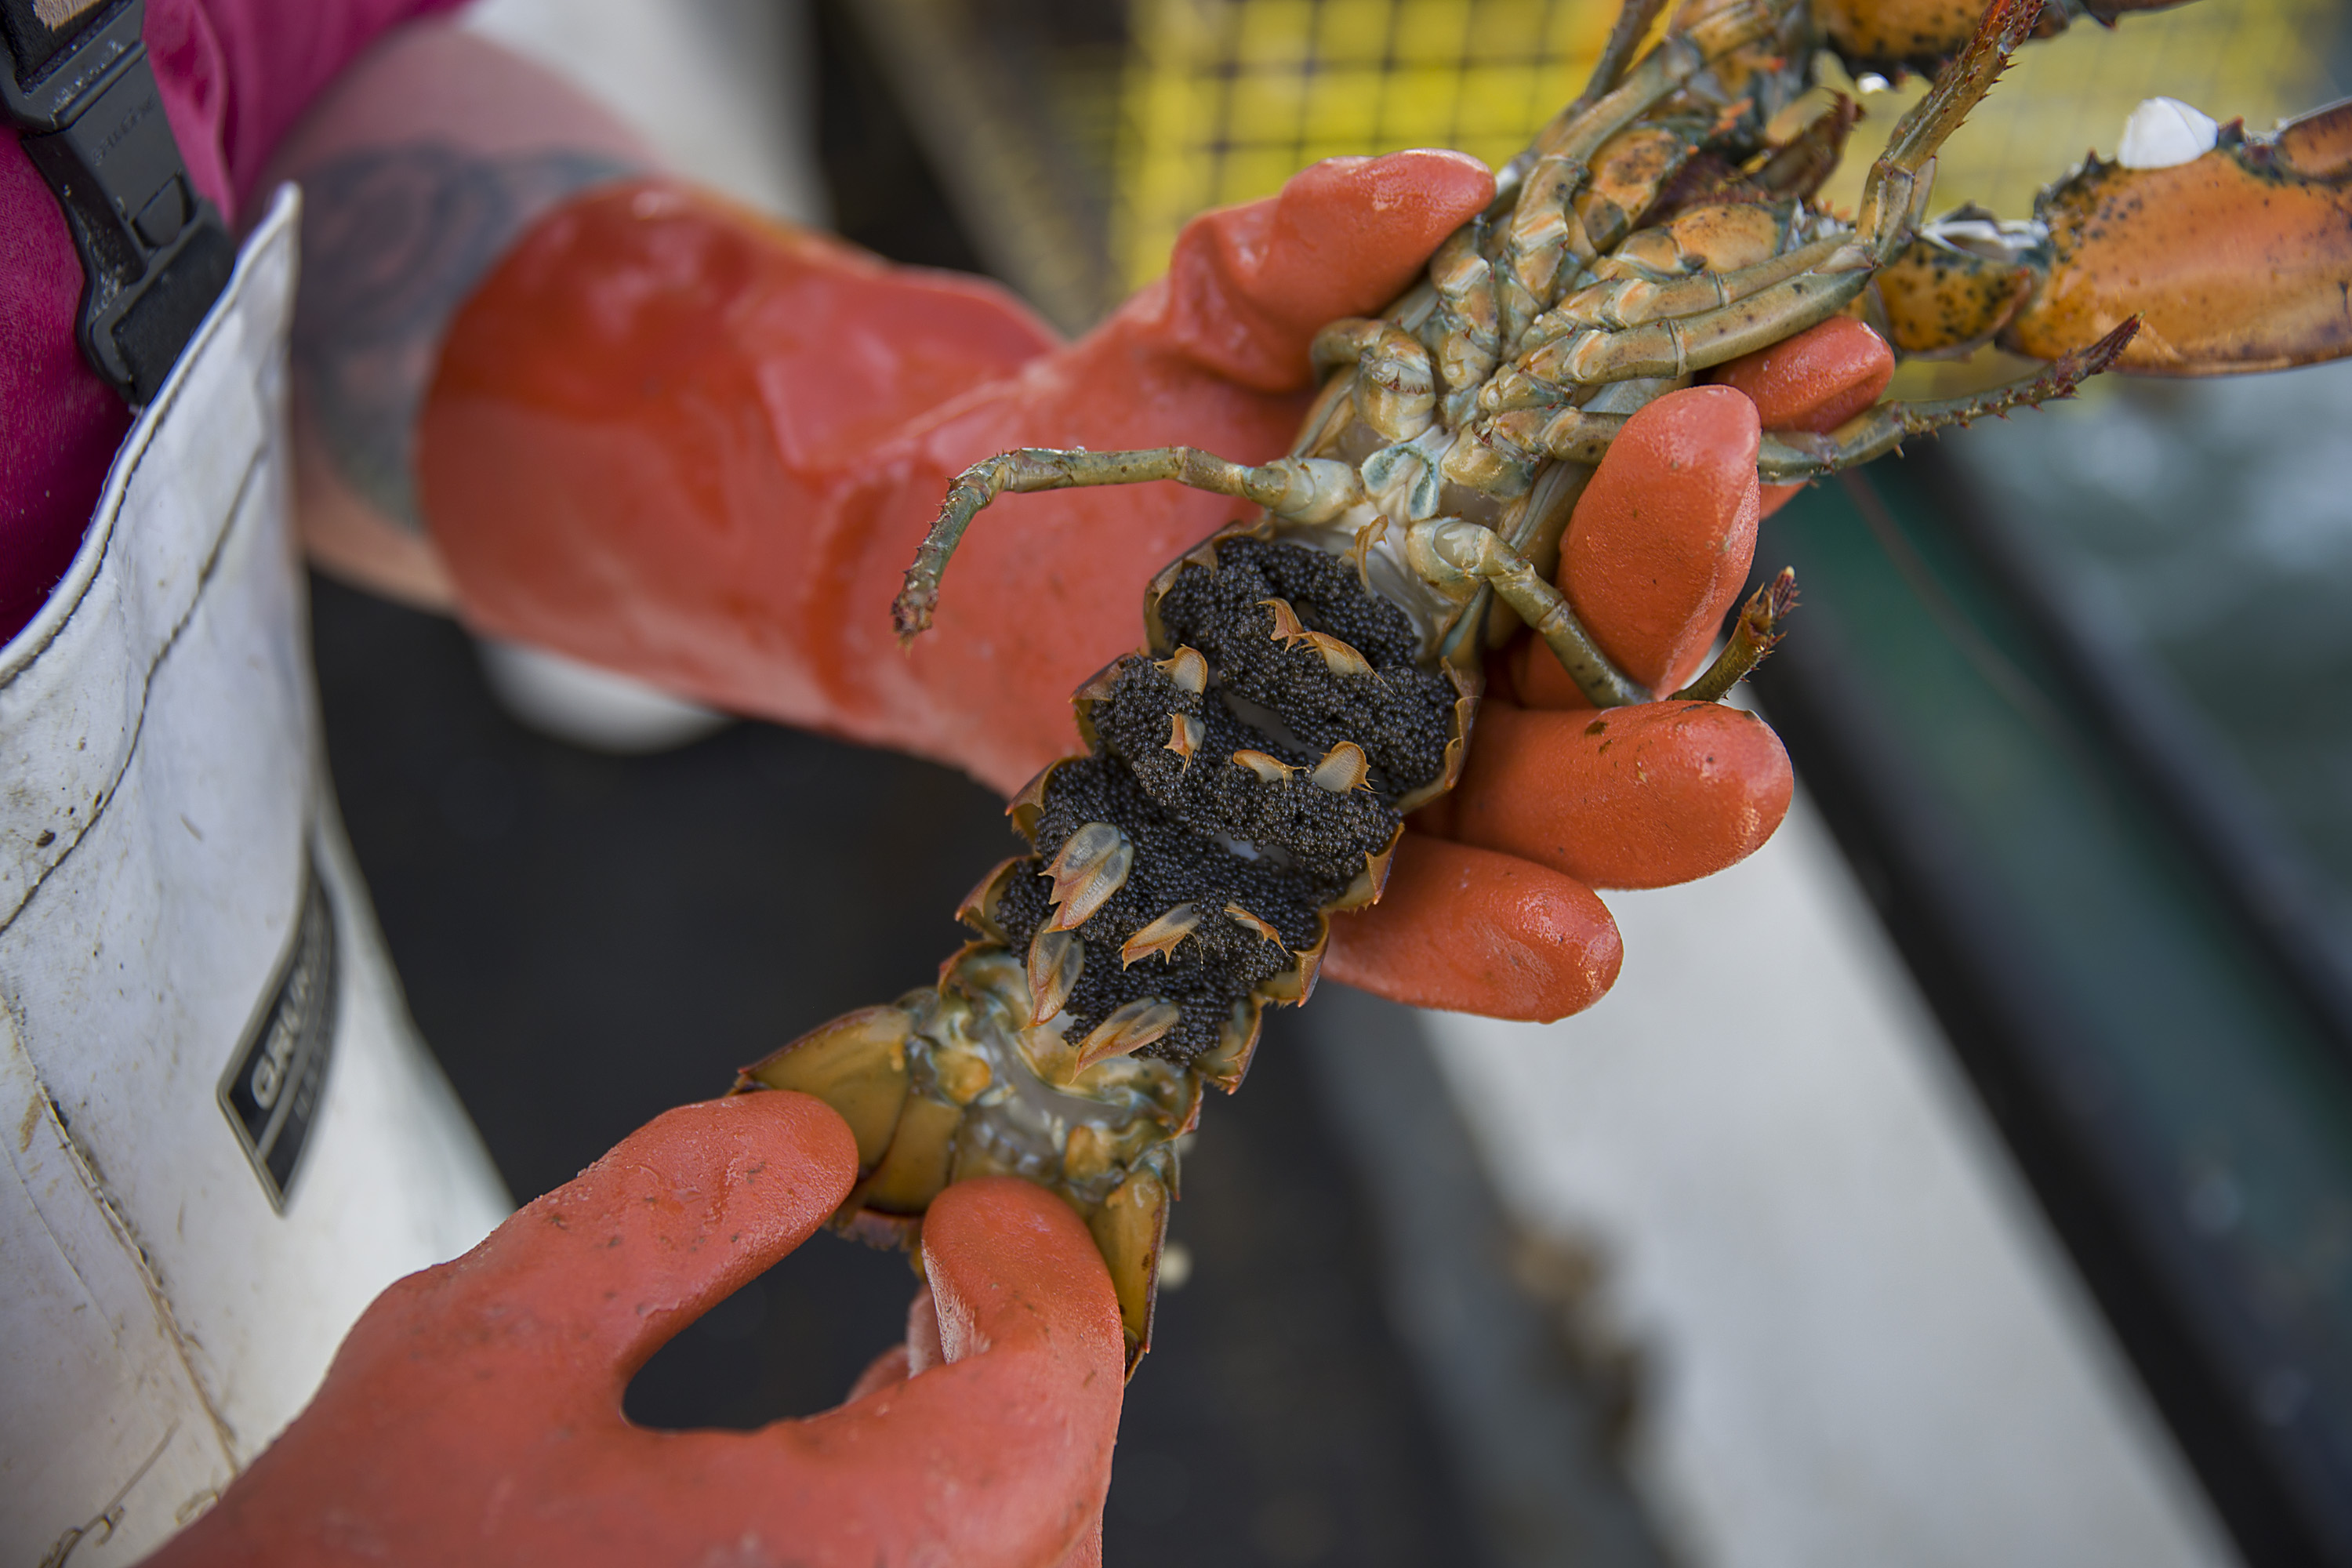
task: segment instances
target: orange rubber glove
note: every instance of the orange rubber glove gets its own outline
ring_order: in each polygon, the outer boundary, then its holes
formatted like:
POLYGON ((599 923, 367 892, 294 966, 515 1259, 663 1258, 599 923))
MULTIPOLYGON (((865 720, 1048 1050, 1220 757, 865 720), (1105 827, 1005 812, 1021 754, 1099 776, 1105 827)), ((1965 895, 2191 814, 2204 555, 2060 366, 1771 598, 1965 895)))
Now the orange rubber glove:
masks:
MULTIPOLYGON (((655 181, 597 193, 541 222, 478 291, 452 326, 419 428, 420 496, 467 617, 483 629, 624 670, 713 704, 940 758, 1006 792, 1076 744, 1067 696, 1087 676, 1141 641, 1140 599, 1151 574, 1234 514, 1233 502, 1167 484, 1018 497, 982 515, 949 571, 934 629, 902 654, 887 607, 953 477, 973 461, 1014 447, 1198 447, 1252 463, 1286 449, 1311 394, 1307 343, 1328 320, 1382 309, 1454 226, 1490 199, 1491 176, 1463 155, 1423 152, 1327 162, 1294 178, 1279 197, 1195 219, 1177 243, 1169 276, 1066 347, 987 284, 879 264, 835 242, 777 227, 686 188, 655 181)), ((1595 818, 1537 763, 1477 765, 1454 809, 1466 825, 1455 842, 1409 833, 1381 905, 1339 922, 1325 974, 1402 1000, 1517 1017, 1558 1017, 1590 1005, 1618 970, 1617 933, 1584 881, 1647 886, 1706 873, 1753 850, 1786 809, 1788 765, 1767 733, 1742 718, 1738 766, 1709 764, 1660 818, 1627 839, 1664 857, 1624 876, 1554 853, 1562 837, 1619 832, 1621 810, 1595 818), (1475 808, 1490 788, 1527 796, 1501 814, 1475 808)), ((1753 412, 1744 431, 1706 424, 1685 446, 1728 443, 1684 473, 1682 450, 1622 441, 1579 511, 1571 538, 1638 540, 1651 523, 1635 499, 1658 487, 1688 499, 1649 552, 1686 552, 1706 591, 1661 600, 1635 572, 1587 584, 1571 561, 1571 594, 1590 626, 1618 628, 1614 601, 1675 659, 1701 658, 1745 569, 1757 512, 1753 412)), ((1559 746, 1521 742, 1510 755, 1550 758, 1559 746)), ((1618 804, 1643 816, 1638 787, 1618 804)))
POLYGON ((712 704, 940 759, 1007 794, 1076 743, 1068 697, 1088 674, 1141 642, 1143 589, 1150 574, 1233 515, 1234 502, 1166 484, 1033 497, 993 510, 971 531, 950 573, 935 629, 902 652, 888 606, 953 478, 972 461, 1017 446, 1126 447, 1186 443, 1255 462, 1284 449, 1307 405, 1312 335, 1331 318, 1381 308, 1408 284, 1438 241, 1491 198, 1488 171, 1460 153, 1412 153, 1318 164, 1275 200, 1211 215, 1187 227, 1166 277, 1067 346, 1001 290, 980 280, 885 265, 833 240, 773 226, 691 189, 660 181, 604 188, 541 220, 478 289, 451 326, 418 428, 422 507, 468 620, 488 630, 628 671, 712 704))
MULTIPOLYGON (((1892 351, 1884 340, 1860 321, 1838 316, 1772 347, 1732 362, 1712 374, 1714 382, 1737 388, 1755 403, 1761 425, 1768 429, 1825 434, 1867 409, 1884 395, 1895 369, 1892 351)), ((1761 515, 1769 518, 1805 487, 1801 484, 1764 485, 1761 515)))
POLYGON ((1123 1340, 1110 1279, 1082 1221, 1049 1192, 1007 1177, 965 1182, 940 1196, 926 1216, 922 1254, 929 1286, 910 1314, 910 1344, 878 1362, 842 1408, 751 1433, 646 1431, 621 1415, 627 1381, 665 1341, 805 1239, 845 1197, 856 1177, 856 1142, 842 1119, 815 1099, 777 1091, 690 1106, 662 1115, 569 1184, 523 1208, 467 1256, 392 1286, 352 1328, 312 1404, 205 1514, 149 1561, 156 1568, 236 1563, 599 1564, 947 1563, 1024 1568, 1099 1563, 1099 1523, 1122 1392, 1123 1340))

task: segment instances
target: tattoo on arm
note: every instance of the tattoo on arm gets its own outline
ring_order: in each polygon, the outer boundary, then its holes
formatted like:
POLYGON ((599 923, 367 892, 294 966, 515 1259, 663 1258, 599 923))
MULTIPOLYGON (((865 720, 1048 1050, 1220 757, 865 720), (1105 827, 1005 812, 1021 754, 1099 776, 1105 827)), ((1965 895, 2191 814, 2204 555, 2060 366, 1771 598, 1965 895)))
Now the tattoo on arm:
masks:
POLYGON ((605 155, 558 150, 487 156, 442 142, 421 142, 369 149, 325 163, 303 175, 302 270, 291 340, 296 386, 339 473, 360 496, 407 530, 422 531, 413 469, 416 422, 444 335, 458 308, 530 224, 581 190, 644 172, 605 155))

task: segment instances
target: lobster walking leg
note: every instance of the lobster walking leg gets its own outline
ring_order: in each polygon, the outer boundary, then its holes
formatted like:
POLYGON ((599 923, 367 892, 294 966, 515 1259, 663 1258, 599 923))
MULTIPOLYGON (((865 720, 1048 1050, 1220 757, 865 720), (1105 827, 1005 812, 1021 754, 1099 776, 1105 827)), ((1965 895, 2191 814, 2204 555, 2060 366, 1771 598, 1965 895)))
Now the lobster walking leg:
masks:
POLYGON ((1785 567, 1772 582, 1759 589, 1745 605, 1726 644, 1709 668, 1688 685, 1670 694, 1668 701, 1718 702, 1776 647, 1782 634, 1781 625, 1798 602, 1793 570, 1785 567))
POLYGON ((1592 173, 1583 162, 1559 153, 1539 158, 1528 174, 1519 198, 1501 231, 1502 246, 1492 275, 1500 329, 1506 341, 1521 337, 1556 292, 1564 261, 1580 268, 1597 258, 1597 245, 1575 200, 1589 184, 1592 173))
POLYGON ((974 516, 1000 495, 1169 480, 1209 492, 1250 500, 1279 516, 1307 522, 1325 522, 1362 500, 1362 485, 1352 466, 1333 460, 1286 458, 1257 467, 1237 464, 1186 446, 1128 451, 1094 452, 1027 447, 975 463, 956 479, 940 515, 908 569, 893 614, 902 640, 929 628, 943 572, 974 516))
POLYGON ((1559 460, 1597 465, 1622 430, 1629 415, 1600 414, 1582 409, 1567 409, 1547 414, 1526 411, 1500 416, 1493 423, 1497 431, 1518 444, 1559 460))
POLYGON ((1556 154, 1572 161, 1589 163, 1605 142, 1689 83, 1717 60, 1772 33, 1795 7, 1785 0, 1771 3, 1740 0, 1699 18, 1685 31, 1675 33, 1623 75, 1618 85, 1586 106, 1581 99, 1538 136, 1524 169, 1516 160, 1506 174, 1523 175, 1545 156, 1556 154))
POLYGON ((1586 696, 1598 708, 1649 702, 1653 694, 1615 667, 1595 643, 1561 591, 1490 529, 1450 517, 1416 524, 1406 533, 1406 559, 1425 580, 1443 586, 1489 585, 1543 640, 1586 696))
POLYGON ((1630 0, 1620 8, 1586 89, 1554 119, 1554 125, 1567 124, 1619 85, 1659 16, 1665 10, 1667 0, 1630 0))
POLYGON ((1482 224, 1461 227, 1443 244, 1430 263, 1428 275, 1435 300, 1429 327, 1436 367, 1444 390, 1440 414, 1449 428, 1459 427, 1470 419, 1483 389, 1498 364, 1503 342, 1491 266, 1481 251, 1482 224))
POLYGON ((1642 276, 1593 284, 1563 301, 1554 314, 1560 322, 1613 331, 1677 318, 1686 321, 1749 300, 1771 287, 1810 271, 1839 269, 1842 250, 1858 249, 1849 237, 1832 236, 1745 268, 1661 282, 1642 276))
POLYGON ((1367 425, 1391 443, 1412 441, 1436 422, 1435 371, 1429 351, 1418 341, 1385 320, 1349 317, 1325 327, 1312 342, 1311 357, 1319 373, 1352 363, 1355 369, 1356 411, 1367 425))
POLYGON ((1765 437, 1759 445, 1759 475, 1768 483, 1801 482, 1873 459, 1898 447, 1902 441, 1943 427, 2071 396, 2082 381, 2108 368, 2125 351, 2139 325, 2136 316, 2085 350, 2060 357, 2027 378, 1961 397, 1936 401, 1881 403, 1822 437, 1793 433, 1765 437))

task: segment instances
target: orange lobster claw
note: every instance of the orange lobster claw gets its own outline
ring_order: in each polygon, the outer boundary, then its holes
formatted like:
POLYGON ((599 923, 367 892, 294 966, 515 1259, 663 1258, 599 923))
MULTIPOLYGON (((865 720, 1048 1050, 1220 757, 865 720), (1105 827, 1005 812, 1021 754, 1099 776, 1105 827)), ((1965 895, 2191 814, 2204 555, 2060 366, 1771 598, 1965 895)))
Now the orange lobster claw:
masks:
POLYGON ((2352 354, 2352 99, 2288 122, 2273 138, 2246 139, 2236 126, 2224 127, 2213 149, 2172 167, 2132 169, 2094 159, 2037 203, 2037 216, 2049 228, 2050 272, 2039 293, 1998 335, 2002 346, 2036 358, 2053 359, 2095 341, 2136 313, 2143 325, 2115 367, 2145 374, 2204 375, 2284 368, 2352 354))
MULTIPOLYGON (((1894 73, 1908 68, 1931 73, 1966 47, 1985 9, 1979 0, 1815 0, 1812 15, 1830 46, 1852 68, 1894 73)), ((2087 17, 2109 27, 2124 13, 2169 8, 2186 0, 2051 0, 2044 7, 2033 35, 2045 38, 2064 31, 2071 22, 2087 17)))

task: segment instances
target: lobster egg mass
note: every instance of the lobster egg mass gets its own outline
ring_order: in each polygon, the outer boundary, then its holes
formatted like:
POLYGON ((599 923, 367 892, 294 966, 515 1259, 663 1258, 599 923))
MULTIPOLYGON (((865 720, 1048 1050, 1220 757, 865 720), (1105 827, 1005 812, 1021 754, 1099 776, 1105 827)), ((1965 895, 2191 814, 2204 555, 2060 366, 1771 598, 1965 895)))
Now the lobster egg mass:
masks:
MULTIPOLYGON (((1423 665, 1419 634, 1400 608, 1366 592, 1347 560, 1300 545, 1231 536, 1217 542, 1213 567, 1190 563, 1167 584, 1156 606, 1171 648, 1120 659, 1081 700, 1093 750, 1055 764, 1025 796, 1035 801, 1031 835, 1042 860, 1052 863, 1074 838, 1114 826, 1135 851, 1119 888, 1073 929, 1089 953, 1145 952, 1134 961, 1086 963, 1060 1000, 1065 1038, 1082 1041, 1123 1009, 1157 999, 1174 1005, 1178 1020, 1139 1052, 1186 1064, 1212 1049, 1231 1024, 1286 990, 1280 983, 1320 953, 1324 915, 1392 844, 1402 822, 1397 802, 1440 777, 1457 693, 1450 680, 1423 665), (1186 749, 1169 745, 1171 731, 1198 738, 1186 749), (1326 650, 1335 641, 1359 657, 1334 660, 1326 650)), ((1055 883, 1033 861, 1006 878, 987 915, 1012 951, 1026 955, 1055 921, 1055 883)))

